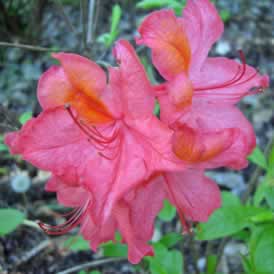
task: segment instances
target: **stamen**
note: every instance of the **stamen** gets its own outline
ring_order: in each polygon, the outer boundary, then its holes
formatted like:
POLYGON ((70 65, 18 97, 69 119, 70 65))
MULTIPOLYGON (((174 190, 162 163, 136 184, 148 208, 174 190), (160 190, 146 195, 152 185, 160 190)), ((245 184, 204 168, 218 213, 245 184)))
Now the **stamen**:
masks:
POLYGON ((62 235, 66 233, 74 228, 81 223, 81 222, 83 218, 87 213, 87 209, 89 208, 90 202, 89 200, 85 205, 76 209, 77 210, 74 209, 70 215, 72 216, 64 223, 60 225, 53 226, 39 221, 38 224, 42 230, 46 233, 50 235, 62 235))
POLYGON ((89 127, 89 126, 85 124, 83 120, 78 120, 73 113, 71 108, 69 104, 66 104, 65 107, 72 119, 79 128, 84 134, 88 136, 88 141, 91 142, 94 147, 99 151, 98 154, 103 157, 109 160, 112 160, 116 158, 119 151, 121 138, 120 134, 120 130, 118 129, 114 130, 114 131, 111 136, 104 136, 95 126, 89 127), (111 157, 106 155, 101 152, 107 149, 110 150, 117 149, 117 151, 114 156, 111 157), (118 144, 116 141, 111 147, 111 144, 116 140, 118 140, 118 144))
POLYGON ((224 88, 234 86, 240 85, 245 83, 249 81, 254 78, 257 74, 257 71, 249 77, 243 81, 240 81, 244 76, 246 73, 246 59, 242 51, 240 49, 239 53, 242 64, 242 67, 240 64, 237 73, 235 74, 233 78, 225 82, 219 84, 211 85, 203 87, 195 87, 194 90, 197 91, 206 91, 211 90, 224 88))

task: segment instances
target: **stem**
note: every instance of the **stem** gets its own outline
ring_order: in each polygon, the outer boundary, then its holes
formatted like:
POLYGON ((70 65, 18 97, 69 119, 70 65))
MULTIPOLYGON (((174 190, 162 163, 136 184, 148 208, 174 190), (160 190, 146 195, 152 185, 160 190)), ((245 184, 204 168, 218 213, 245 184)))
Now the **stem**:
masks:
POLYGON ((82 38, 83 48, 85 52, 87 49, 87 45, 86 41, 87 43, 86 34, 87 34, 86 29, 86 16, 87 18, 86 13, 87 7, 86 7, 87 5, 86 0, 80 0, 80 22, 82 26, 82 38))
POLYGON ((36 222, 29 220, 25 219, 27 220, 24 220, 22 224, 27 226, 35 228, 41 230, 39 226, 36 222))
POLYGON ((95 262, 90 262, 82 264, 79 265, 68 269, 57 273, 58 274, 67 274, 79 271, 85 269, 93 267, 95 267, 110 263, 118 262, 123 261, 128 259, 125 258, 111 258, 107 259, 103 259, 94 261, 95 262))
POLYGON ((49 247, 51 244, 50 240, 45 240, 32 249, 28 251, 27 252, 27 253, 22 256, 19 261, 14 264, 17 266, 18 268, 18 266, 27 262, 41 252, 45 249, 49 247))
POLYGON ((44 52, 51 52, 55 51, 54 49, 50 48, 43 47, 30 45, 24 44, 14 43, 4 42, 0 42, 0 47, 12 47, 24 49, 28 50, 44 52))
POLYGON ((93 20, 94 16, 95 2, 95 0, 90 0, 89 3, 88 13, 88 17, 87 34, 87 44, 91 44, 93 42, 93 38, 94 24, 93 25, 94 18, 93 20))
MULTIPOLYGON (((251 178, 248 183, 248 188, 244 194, 242 198, 242 202, 245 203, 247 202, 253 192, 256 188, 259 182, 258 178, 259 178, 263 170, 261 167, 257 166, 252 175, 251 178)), ((264 151, 264 155, 267 156, 269 153, 271 149, 274 144, 274 138, 272 139, 270 139, 267 144, 264 151)))
POLYGON ((200 272, 197 266, 197 264, 199 256, 195 247, 194 237, 195 236, 191 234, 190 236, 189 243, 190 253, 194 261, 193 267, 194 267, 195 274, 199 274, 200 272))
POLYGON ((69 28, 71 32, 75 35, 77 35, 76 31, 71 21, 67 15, 66 14, 64 10, 63 4, 59 1, 61 0, 54 0, 54 2, 61 15, 69 28))

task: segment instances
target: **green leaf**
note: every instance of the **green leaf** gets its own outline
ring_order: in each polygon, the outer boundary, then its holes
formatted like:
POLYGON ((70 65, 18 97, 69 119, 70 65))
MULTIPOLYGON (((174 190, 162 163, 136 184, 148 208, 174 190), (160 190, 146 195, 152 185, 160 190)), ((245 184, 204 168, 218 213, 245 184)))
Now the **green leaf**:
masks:
POLYGON ((247 227, 251 224, 251 219, 252 217, 265 212, 269 211, 262 208, 258 208, 251 206, 245 206, 238 203, 238 198, 234 199, 231 195, 225 194, 223 202, 223 206, 219 209, 214 212, 210 217, 207 223, 199 224, 197 231, 197 236, 196 234, 198 240, 209 240, 216 239, 227 236, 232 235, 247 227))
POLYGON ((268 156, 268 162, 269 166, 274 168, 274 145, 273 145, 268 156))
POLYGON ((156 9, 164 7, 168 5, 171 1, 169 0, 145 0, 138 2, 136 5, 136 7, 142 9, 146 10, 151 9, 156 9))
POLYGON ((111 28, 110 33, 112 34, 117 33, 118 28, 122 14, 122 11, 119 5, 117 4, 115 4, 112 10, 111 24, 111 28))
POLYGON ((225 21, 225 23, 229 21, 231 18, 231 14, 229 10, 221 10, 220 12, 220 16, 222 19, 224 23, 225 21))
POLYGON ((254 273, 252 270, 252 265, 248 257, 246 256, 241 255, 241 256, 243 267, 246 273, 250 274, 254 273))
POLYGON ((255 206, 259 206, 262 201, 264 200, 266 192, 269 186, 268 185, 265 180, 264 182, 263 180, 263 182, 261 182, 257 188, 255 193, 254 195, 253 202, 255 206))
POLYGON ((238 196, 235 195, 230 192, 226 191, 223 191, 222 194, 222 207, 228 207, 237 206, 241 206, 241 202, 238 196))
POLYGON ((252 242, 250 246, 250 255, 252 264, 255 268, 256 269, 256 273, 273 273, 274 265, 274 225, 265 225, 264 228, 259 231, 255 232, 255 237, 253 237, 252 242))
POLYGON ((169 233, 162 237, 159 242, 160 243, 166 247, 169 248, 173 247, 175 245, 183 239, 182 235, 178 233, 172 232, 170 233, 169 233))
POLYGON ((103 251, 103 255, 106 257, 127 257, 128 251, 127 245, 116 242, 117 243, 109 242, 102 245, 101 246, 103 251))
POLYGON ((274 209, 274 186, 270 185, 269 184, 265 192, 265 197, 268 204, 273 211, 274 209))
POLYGON ((1 144, 0 142, 0 152, 8 152, 9 151, 7 146, 5 144, 1 144))
POLYGON ((15 209, 9 208, 7 209, 0 209, 0 236, 3 236, 14 231, 17 227, 17 226, 21 224, 25 218, 25 215, 21 212, 15 209))
POLYGON ((248 161, 249 160, 255 164, 256 164, 264 169, 267 169, 267 161, 265 157, 263 152, 261 151, 259 147, 256 147, 253 151, 248 157, 248 161))
POLYGON ((155 253, 154 257, 146 257, 146 258, 149 262, 150 268, 150 272, 153 274, 161 274, 159 273, 168 274, 182 274, 183 272, 183 259, 182 255, 179 251, 169 250, 161 244, 160 243, 156 243, 155 245, 154 243, 154 249, 155 253))
POLYGON ((274 176, 274 145, 273 145, 270 152, 268 156, 268 173, 270 173, 273 178, 274 176))
POLYGON ((89 274, 101 274, 101 272, 99 271, 93 271, 89 272, 89 274))
POLYGON ((98 40, 96 41, 105 45, 105 46, 107 45, 109 40, 110 40, 110 34, 108 33, 104 33, 102 34, 99 36, 98 36, 96 40, 98 40))
POLYGON ((32 118, 32 112, 24 112, 19 118, 19 122, 23 125, 29 120, 32 118))
POLYGON ((217 256, 215 255, 209 255, 207 258, 206 270, 206 274, 215 274, 215 272, 217 265, 218 261, 217 260, 217 256))
POLYGON ((158 102, 155 103, 154 111, 154 115, 158 117, 159 117, 160 113, 160 106, 158 102))
POLYGON ((158 215, 161 220, 164 221, 170 222, 175 216, 176 214, 176 209, 173 205, 172 206, 168 200, 165 200, 164 203, 164 205, 159 214, 160 215, 158 215))
POLYGON ((88 241, 85 240, 82 236, 78 235, 76 236, 74 236, 67 239, 64 244, 65 247, 71 249, 69 250, 78 251, 82 251, 89 250, 90 248, 88 241))
POLYGON ((256 215, 251 217, 250 220, 255 223, 260 223, 273 222, 274 216, 273 217, 273 212, 269 210, 268 212, 267 210, 264 212, 262 212, 256 215))
POLYGON ((78 271, 78 274, 87 274, 87 272, 83 270, 82 269, 79 273, 78 271))

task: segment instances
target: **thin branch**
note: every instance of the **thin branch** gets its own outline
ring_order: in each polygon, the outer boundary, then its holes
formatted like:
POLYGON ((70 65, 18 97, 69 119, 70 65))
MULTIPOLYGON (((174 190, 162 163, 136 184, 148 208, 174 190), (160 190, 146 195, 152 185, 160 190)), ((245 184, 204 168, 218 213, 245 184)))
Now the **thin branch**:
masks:
POLYGON ((86 50, 87 50, 87 45, 86 40, 87 42, 86 36, 87 32, 86 31, 86 20, 87 18, 86 13, 87 7, 86 7, 87 5, 86 0, 80 0, 80 22, 82 26, 82 35, 83 49, 86 50))
POLYGON ((27 219, 23 221, 23 225, 25 225, 30 227, 35 228, 41 231, 41 230, 40 226, 35 222, 30 220, 28 220, 27 219))
POLYGON ((194 262, 193 265, 195 273, 195 274, 199 274, 200 272, 198 268, 197 264, 199 257, 199 253, 198 255, 197 250, 195 246, 194 236, 195 235, 191 234, 189 236, 189 243, 190 253, 192 257, 194 262))
POLYGON ((70 30, 75 35, 77 35, 77 33, 71 21, 67 15, 66 14, 64 10, 64 6, 63 5, 60 1, 61 0, 53 0, 53 1, 60 13, 70 30))
POLYGON ((82 264, 68 269, 57 273, 58 274, 67 274, 79 271, 85 269, 93 267, 97 267, 105 264, 118 262, 123 261, 128 259, 124 258, 110 258, 108 259, 103 259, 95 261, 82 264))
POLYGON ((97 1, 93 0, 90 0, 89 2, 88 15, 87 32, 86 38, 87 40, 87 44, 91 44, 93 42, 93 38, 94 24, 94 16, 95 2, 97 1))
POLYGON ((0 42, 0 47, 12 47, 24 49, 28 50, 44 52, 51 52, 56 51, 53 48, 49 48, 37 46, 30 45, 24 44, 14 43, 4 42, 0 42))
MULTIPOLYGON (((247 202, 250 196, 256 188, 259 182, 259 180, 258 180, 263 171, 261 167, 257 166, 252 175, 248 183, 248 187, 242 198, 242 202, 245 203, 247 202)), ((271 149, 274 144, 274 138, 270 138, 266 146, 264 151, 264 155, 267 156, 269 153, 271 149)))
POLYGON ((17 267, 22 264, 25 263, 45 249, 49 247, 51 245, 51 241, 49 240, 45 240, 38 245, 32 249, 28 251, 25 255, 22 256, 16 264, 17 267))

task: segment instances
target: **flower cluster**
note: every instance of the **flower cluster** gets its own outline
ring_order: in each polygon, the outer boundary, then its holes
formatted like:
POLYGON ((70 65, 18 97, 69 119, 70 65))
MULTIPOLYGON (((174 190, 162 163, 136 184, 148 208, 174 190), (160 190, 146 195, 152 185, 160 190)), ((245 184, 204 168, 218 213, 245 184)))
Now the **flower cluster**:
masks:
POLYGON ((104 71, 94 62, 75 54, 65 53, 52 54, 61 64, 52 67, 41 76, 38 86, 38 100, 43 110, 39 116, 28 121, 20 131, 7 134, 5 141, 13 154, 21 154, 24 159, 40 169, 50 171, 52 175, 46 186, 47 191, 56 192, 59 203, 75 209, 68 215, 68 221, 61 225, 55 226, 40 223, 41 228, 48 233, 56 235, 65 233, 78 225, 84 238, 90 242, 91 247, 94 251, 99 244, 114 239, 115 231, 120 231, 123 240, 128 246, 128 257, 131 263, 138 263, 144 256, 153 254, 153 249, 148 243, 152 236, 154 220, 162 206, 164 199, 168 199, 176 208, 185 232, 189 231, 193 222, 205 222, 211 213, 221 205, 219 189, 215 183, 204 175, 204 171, 209 168, 226 167, 241 169, 247 165, 246 157, 255 147, 255 136, 251 125, 235 105, 244 96, 261 92, 268 84, 268 76, 262 76, 253 68, 247 65, 243 54, 240 51, 241 63, 224 58, 213 58, 207 57, 209 50, 223 32, 223 24, 216 10, 209 0, 188 0, 182 16, 177 18, 171 10, 162 10, 154 12, 145 18, 139 29, 139 36, 135 41, 150 48, 152 52, 152 62, 165 81, 162 85, 153 86, 149 81, 143 67, 129 42, 121 40, 116 43, 113 52, 119 66, 108 68, 108 80, 104 71), (159 119, 153 114, 156 98, 160 105, 161 114, 159 119))

